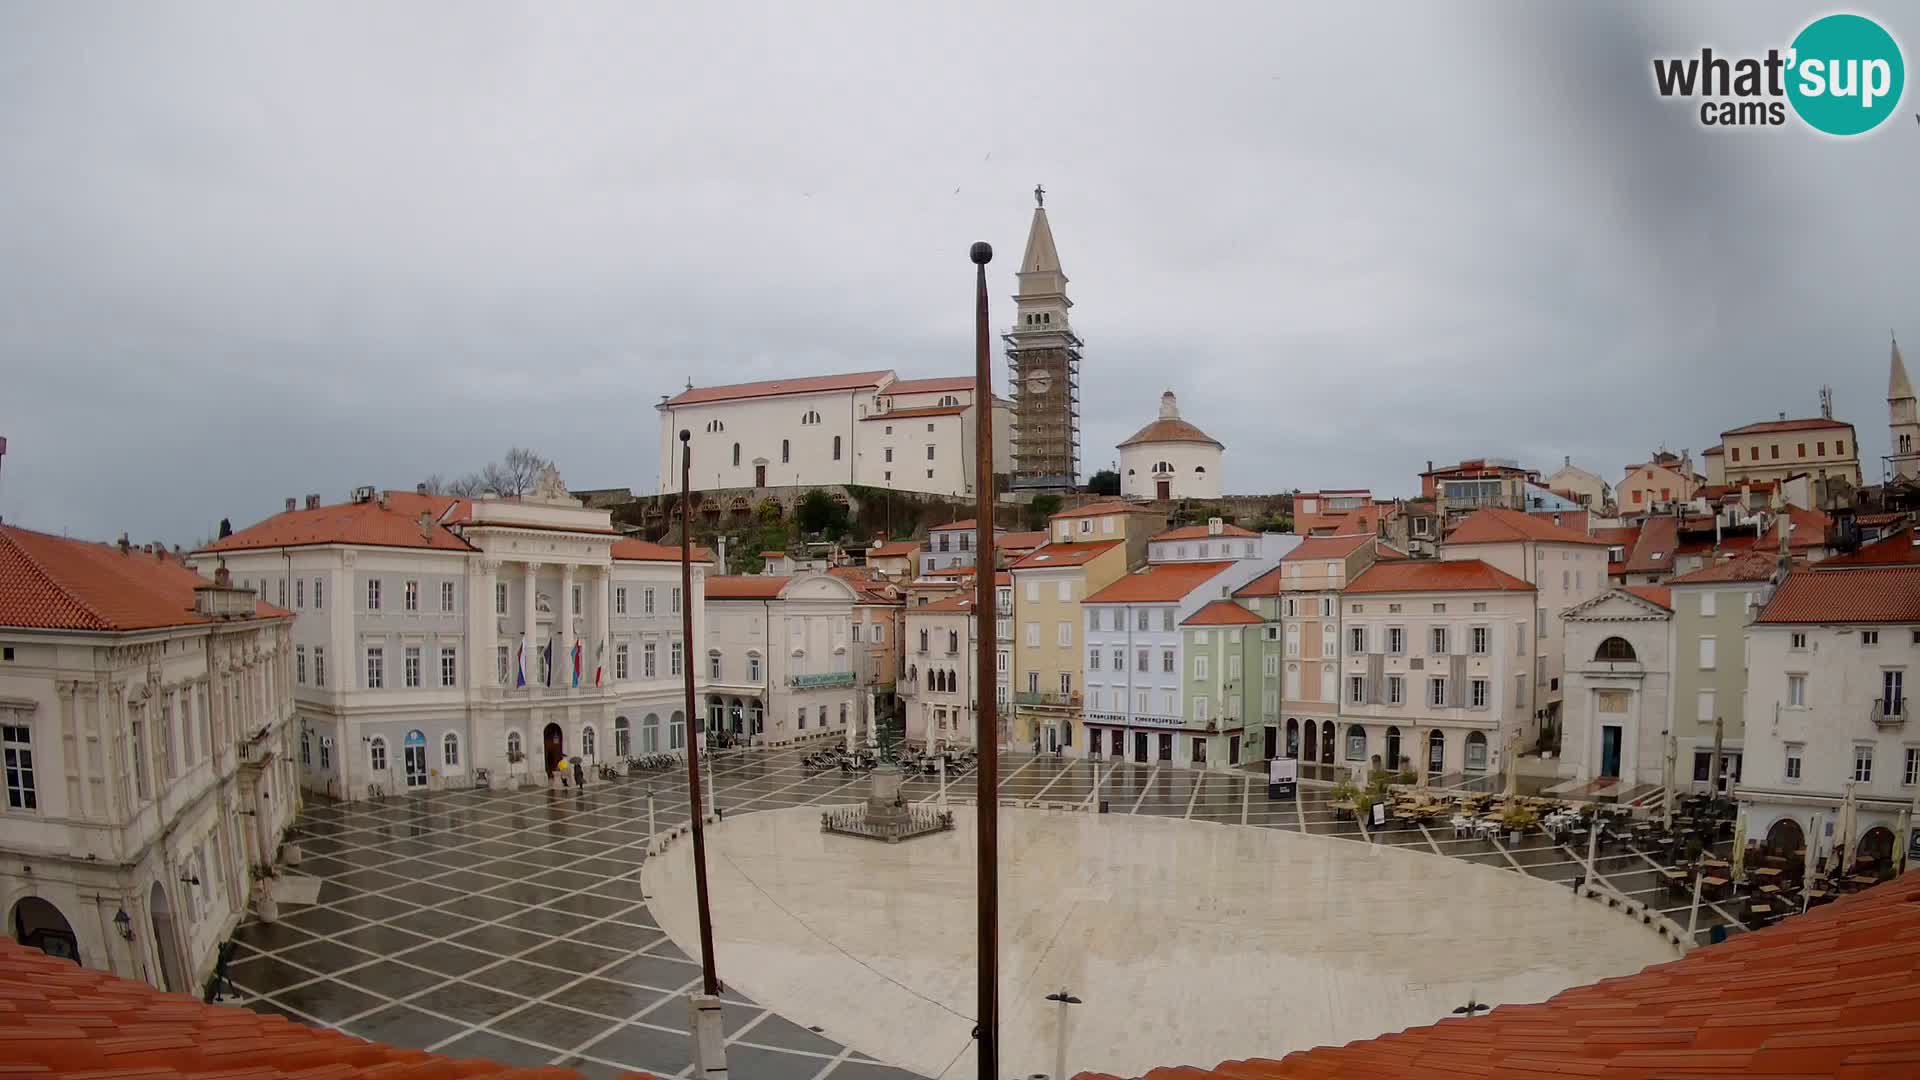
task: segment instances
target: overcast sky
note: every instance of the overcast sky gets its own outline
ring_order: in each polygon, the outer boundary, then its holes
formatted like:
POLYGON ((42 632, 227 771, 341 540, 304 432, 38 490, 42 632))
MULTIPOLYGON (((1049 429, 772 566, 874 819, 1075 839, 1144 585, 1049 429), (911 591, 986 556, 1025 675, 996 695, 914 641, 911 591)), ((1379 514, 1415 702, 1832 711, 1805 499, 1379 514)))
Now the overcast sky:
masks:
MULTIPOLYGON (((1324 5, 874 5, 327 3, 260 5, 12 3, 0 7, 0 366, 0 512, 8 522, 85 536, 197 542, 226 514, 239 528, 279 509, 282 497, 465 472, 519 442, 555 458, 570 486, 654 488, 658 398, 685 385, 893 366, 905 377, 968 373, 971 361, 970 241, 993 242, 994 323, 1005 326, 1034 185, 1043 182, 1085 349, 1083 462, 1097 469, 1173 388, 1186 416, 1226 443, 1229 491, 1369 485, 1381 495, 1411 492, 1425 461, 1509 455, 1551 473, 1565 454, 1610 480, 1657 445, 1700 451, 1728 427, 1785 412, 1811 416, 1824 381, 1880 473, 1889 329, 1904 330, 1920 363, 1920 149, 1915 90, 1877 133, 1842 142, 1790 127, 1715 132, 1651 89, 1651 56, 1781 47, 1826 5, 1324 5)), ((1883 18, 1920 72, 1920 17, 1889 5, 1883 18)))

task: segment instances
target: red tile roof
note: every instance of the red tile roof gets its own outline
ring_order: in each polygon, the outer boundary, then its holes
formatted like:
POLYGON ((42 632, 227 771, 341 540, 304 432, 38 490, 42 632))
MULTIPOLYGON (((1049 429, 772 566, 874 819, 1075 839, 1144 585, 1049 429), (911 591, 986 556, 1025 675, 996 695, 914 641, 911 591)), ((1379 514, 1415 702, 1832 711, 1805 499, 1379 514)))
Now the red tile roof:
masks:
MULTIPOLYGON (((625 538, 613 542, 610 546, 611 558, 617 561, 670 562, 677 563, 681 557, 678 544, 668 545, 632 538, 625 538)), ((713 558, 712 552, 695 544, 690 550, 690 560, 697 563, 711 563, 713 558)))
POLYGON ((1607 527, 1594 529, 1592 535, 1597 539, 1603 540, 1611 546, 1622 546, 1630 549, 1638 538, 1641 530, 1638 526, 1629 526, 1625 527, 1607 527))
POLYGON ((1171 603, 1179 600, 1233 564, 1229 562, 1154 563, 1140 571, 1124 576, 1085 598, 1082 603, 1171 603))
POLYGON ((919 541, 908 540, 884 543, 867 551, 866 556, 869 560, 876 558, 888 558, 909 557, 919 552, 922 546, 919 541))
MULTIPOLYGON (((212 583, 173 557, 132 548, 124 555, 117 546, 80 541, 0 524, 0 627, 88 631, 123 631, 206 624, 218 621, 198 614, 194 589, 212 583)), ((262 618, 285 616, 288 612, 256 600, 255 613, 262 618)))
POLYGON ((1815 565, 1821 570, 1844 569, 1849 567, 1920 564, 1920 538, 1911 527, 1905 527, 1849 553, 1827 559, 1815 565))
POLYGON ((1380 560, 1403 560, 1409 558, 1407 552, 1384 543, 1376 544, 1376 557, 1380 560))
POLYGON ((888 395, 898 395, 928 393, 953 393, 971 391, 976 388, 976 378, 971 376, 897 380, 887 386, 884 393, 888 395))
POLYGON ((1826 429, 1853 429, 1853 424, 1830 419, 1817 418, 1793 419, 1760 422, 1722 432, 1723 437, 1734 435, 1746 435, 1803 430, 1826 429))
POLYGON ((1702 451, 1702 456, 1724 456, 1724 447, 1717 444, 1702 451))
POLYGON ((866 416, 861 418, 865 422, 878 421, 891 421, 907 419, 963 415, 970 408, 966 406, 926 406, 898 409, 866 416))
POLYGON ((1044 530, 1036 531, 1010 532, 996 537, 995 546, 997 551, 1011 551, 1030 550, 1048 543, 1049 534, 1044 530))
POLYGON ((1463 560, 1413 560, 1376 562, 1350 582, 1345 591, 1350 594, 1387 593, 1514 591, 1534 591, 1531 585, 1478 559, 1463 560))
POLYGON ((1257 537, 1259 534, 1230 523, 1223 523, 1221 532, 1217 534, 1210 533, 1210 527, 1205 524, 1185 526, 1168 530, 1151 537, 1151 541, 1173 541, 1193 539, 1206 539, 1213 535, 1241 538, 1257 537))
POLYGON ((1376 538, 1371 532, 1329 536, 1308 537, 1281 558, 1282 562, 1320 561, 1345 558, 1376 538))
POLYGON ((1137 513, 1157 513, 1150 507, 1115 498, 1097 501, 1057 512, 1051 515, 1049 520, 1060 520, 1130 512, 1137 513))
POLYGON ((1655 604, 1670 611, 1673 610, 1670 589, 1662 586, 1644 585, 1631 585, 1623 587, 1625 591, 1641 599, 1655 604))
POLYGON ((972 610, 975 595, 970 589, 918 607, 911 610, 915 612, 946 613, 967 612, 972 610))
POLYGON ((1081 566, 1124 542, 1120 540, 1060 544, 1053 542, 1035 550, 1011 564, 1010 569, 1038 569, 1067 566, 1081 566))
POLYGON ((1264 622, 1263 618, 1243 606, 1226 599, 1213 600, 1182 621, 1182 626, 1202 626, 1259 624, 1264 622))
POLYGON ((827 376, 792 378, 688 389, 655 407, 666 408, 724 401, 877 388, 893 374, 889 370, 880 370, 827 376))
POLYGON ((1585 509, 1574 510, 1541 510, 1527 511, 1529 515, 1551 524, 1557 523, 1561 527, 1586 535, 1592 535, 1589 526, 1590 511, 1585 509))
POLYGON ((461 551, 476 550, 440 522, 466 519, 471 514, 471 503, 454 497, 393 491, 385 493, 385 507, 377 500, 282 512, 200 549, 204 553, 334 544, 461 551), (418 519, 423 512, 431 516, 428 528, 423 532, 418 519))
POLYGON ((1770 580, 1778 568, 1778 556, 1764 551, 1749 551, 1670 579, 1669 586, 1714 583, 1743 582, 1760 582, 1770 580))
POLYGON ((1498 508, 1484 508, 1469 515, 1446 536, 1445 542, 1451 545, 1532 541, 1574 544, 1603 545, 1606 543, 1581 531, 1553 525, 1551 521, 1523 512, 1498 508))
POLYGON ((705 599, 710 600, 768 600, 777 599, 792 577, 782 575, 718 575, 707 577, 705 585, 705 599))
MULTIPOLYGON (((1907 1080, 1920 1075, 1920 875, 1909 875, 1778 923, 1629 975, 1566 990, 1541 1003, 1500 1006, 1479 1017, 1454 1019, 1337 1047, 1323 1046, 1272 1059, 1223 1062, 1214 1069, 1164 1068, 1148 1071, 1142 1080, 1734 1080, 1907 1080)), ((1113 1080, 1101 1074, 1081 1073, 1074 1080, 1113 1080)))
POLYGON ((977 519, 969 518, 941 524, 933 524, 928 526, 929 532, 957 531, 961 530, 972 531, 977 529, 977 519))
POLYGON ((1643 522, 1637 539, 1627 554, 1623 572, 1655 574, 1672 572, 1674 555, 1679 546, 1678 533, 1680 524, 1674 517, 1661 515, 1649 517, 1643 522))
POLYGON ((167 993, 3 940, 0 949, 0 1074, 49 1080, 114 1077, 123 1080, 209 1080, 348 1080, 365 1077, 417 1080, 584 1080, 578 1071, 565 1067, 515 1068, 479 1059, 460 1059, 370 1042, 334 1029, 317 1028, 241 1008, 205 1005, 189 996, 167 993))
POLYGON ((1223 449, 1222 444, 1192 424, 1180 418, 1163 418, 1151 422, 1117 446, 1123 448, 1136 445, 1163 443, 1201 443, 1223 449))
POLYGON ((1755 621, 1760 623, 1833 624, 1878 623, 1920 623, 1920 566, 1864 567, 1844 572, 1798 571, 1790 573, 1755 621))

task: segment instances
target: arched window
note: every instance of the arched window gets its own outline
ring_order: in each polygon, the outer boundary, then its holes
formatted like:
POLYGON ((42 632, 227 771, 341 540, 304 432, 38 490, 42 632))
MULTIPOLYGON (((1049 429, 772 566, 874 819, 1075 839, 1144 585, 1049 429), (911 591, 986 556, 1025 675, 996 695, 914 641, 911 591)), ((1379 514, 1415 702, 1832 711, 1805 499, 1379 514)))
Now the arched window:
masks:
POLYGON ((443 736, 443 765, 449 767, 458 766, 460 762, 459 739, 457 733, 449 732, 443 736))
POLYGON ((764 703, 758 698, 748 700, 748 711, 749 729, 751 733, 757 735, 763 733, 765 729, 764 718, 764 703))
POLYGON ((642 751, 649 753, 657 752, 659 748, 659 732, 660 720, 657 714, 650 713, 643 718, 641 730, 642 737, 641 742, 642 751))
POLYGON ((387 770, 387 746, 383 737, 374 736, 369 743, 369 762, 371 770, 375 772, 383 772, 387 770))
POLYGON ((1436 729, 1430 732, 1428 743, 1428 772, 1436 775, 1444 771, 1445 749, 1446 738, 1443 731, 1436 729))
POLYGON ((523 754, 523 744, 521 734, 517 731, 507 732, 506 749, 510 761, 523 754))
POLYGON ((913 686, 917 686, 917 665, 910 665, 907 674, 908 683, 913 686))
POLYGON ((843 702, 839 705, 839 726, 846 727, 848 720, 848 707, 847 703, 843 702))
POLYGON ((596 755, 596 734, 594 728, 590 725, 582 729, 581 743, 583 756, 588 759, 593 759, 596 755))
POLYGON ((1486 737, 1483 732, 1475 731, 1467 735, 1465 745, 1466 749, 1465 768, 1472 770, 1486 770, 1488 763, 1488 750, 1486 737))
POLYGON ((670 715, 668 730, 669 740, 668 750, 683 750, 685 735, 685 722, 684 715, 677 710, 670 715))
POLYGON ((959 650, 959 636, 957 630, 949 629, 949 636, 948 651, 953 654, 957 654, 959 650))
POLYGON ((709 422, 705 429, 709 433, 717 433, 724 432, 725 428, 724 423, 717 419, 709 422))
POLYGON ((922 627, 919 631, 919 650, 922 654, 928 652, 930 647, 930 629, 922 627))
POLYGON ((625 758, 631 754, 630 724, 628 718, 624 716, 617 716, 613 722, 614 744, 613 752, 616 758, 625 758))
POLYGON ((1171 473, 1175 471, 1171 464, 1163 460, 1155 463, 1154 468, 1154 472, 1159 473, 1171 473))
POLYGON ((1602 641, 1597 649, 1594 657, 1595 661, 1635 661, 1637 657, 1632 645, 1621 637, 1613 636, 1602 641))
POLYGON ((739 467, 741 463, 741 445, 737 442, 732 445, 732 463, 733 467, 739 467))
POLYGON ((841 436, 837 435, 833 436, 832 453, 832 459, 836 461, 841 460, 841 436))
POLYGON ((1194 470, 1196 474, 1204 474, 1206 471, 1204 466, 1196 466, 1194 470))
POLYGON ((709 730, 717 731, 723 726, 725 718, 725 708, 723 700, 717 696, 709 698, 708 705, 707 726, 709 730))
POLYGON ((802 425, 818 425, 821 421, 821 415, 816 411, 809 410, 802 415, 801 422, 802 425))
POLYGON ((790 440, 783 439, 781 445, 781 459, 783 464, 790 463, 791 458, 790 451, 790 440))
POLYGON ((1367 740, 1364 728, 1358 725, 1350 725, 1346 734, 1345 756, 1348 761, 1364 761, 1367 756, 1367 740))
POLYGON ((1286 747, 1285 756, 1297 758, 1299 754, 1299 721, 1295 718, 1288 718, 1286 726, 1286 747))
POLYGON ((309 731, 303 730, 300 737, 301 755, 301 763, 303 767, 311 767, 311 739, 309 731))
POLYGON ((1317 725, 1315 721, 1307 720, 1304 726, 1305 760, 1311 762, 1317 760, 1317 725))

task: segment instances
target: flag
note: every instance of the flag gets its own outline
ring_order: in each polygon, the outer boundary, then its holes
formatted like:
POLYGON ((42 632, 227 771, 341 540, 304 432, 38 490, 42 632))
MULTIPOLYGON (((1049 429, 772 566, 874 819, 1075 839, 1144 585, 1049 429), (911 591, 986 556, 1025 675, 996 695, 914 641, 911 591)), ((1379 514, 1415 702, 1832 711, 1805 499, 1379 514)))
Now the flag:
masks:
POLYGON ((604 668, 605 639, 598 643, 596 651, 596 670, 594 676, 594 687, 599 688, 602 684, 602 679, 604 668))
POLYGON ((552 665, 552 651, 553 641, 551 637, 543 647, 543 662, 544 682, 547 687, 551 687, 552 665))
POLYGON ((582 661, 582 642, 577 638, 573 643, 572 656, 572 688, 579 688, 581 675, 582 661))
POLYGON ((524 688, 526 684, 525 656, 527 648, 527 641, 523 634, 519 644, 516 656, 516 688, 524 688))

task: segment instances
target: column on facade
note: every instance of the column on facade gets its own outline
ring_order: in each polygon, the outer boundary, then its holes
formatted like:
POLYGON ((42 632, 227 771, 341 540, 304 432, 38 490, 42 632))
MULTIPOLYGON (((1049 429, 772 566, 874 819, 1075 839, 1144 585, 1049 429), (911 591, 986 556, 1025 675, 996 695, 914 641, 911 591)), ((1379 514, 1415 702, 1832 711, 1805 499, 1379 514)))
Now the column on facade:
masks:
POLYGON ((523 627, 522 640, 515 648, 515 664, 525 664, 527 684, 531 687, 537 684, 538 671, 537 654, 537 582, 538 564, 529 560, 525 565, 523 594, 524 598, 523 627))
POLYGON ((470 596, 467 623, 470 655, 468 663, 470 687, 499 684, 497 656, 499 629, 496 600, 500 563, 498 559, 484 558, 480 563, 479 597, 470 596))
POLYGON ((556 667, 553 673, 555 683, 562 687, 571 687, 573 648, 576 635, 575 620, 581 614, 573 609, 572 595, 574 578, 574 567, 570 562, 561 565, 560 600, 558 612, 554 662, 556 667))
POLYGON ((615 646, 611 638, 610 619, 612 608, 614 567, 610 564, 601 568, 598 595, 598 607, 594 630, 595 641, 594 654, 590 661, 590 666, 597 670, 604 669, 603 685, 611 685, 615 646))

